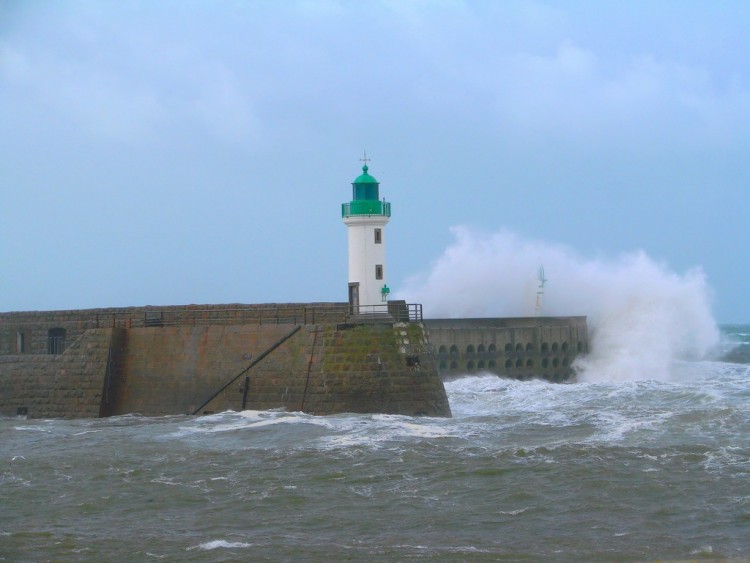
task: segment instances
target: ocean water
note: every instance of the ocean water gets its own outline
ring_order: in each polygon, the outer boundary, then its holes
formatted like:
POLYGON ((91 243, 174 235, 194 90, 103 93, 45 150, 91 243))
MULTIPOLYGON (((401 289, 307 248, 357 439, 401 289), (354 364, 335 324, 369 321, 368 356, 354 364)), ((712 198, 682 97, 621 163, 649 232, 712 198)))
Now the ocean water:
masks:
POLYGON ((374 415, 311 416, 292 412, 228 412, 206 417, 120 417, 92 420, 50 420, 0 419, 0 561, 179 561, 298 560, 395 561, 584 560, 721 559, 750 557, 750 326, 725 327, 722 354, 716 361, 673 361, 669 377, 650 378, 647 372, 632 380, 590 380, 567 384, 510 381, 489 374, 466 377, 446 384, 454 419, 374 415))

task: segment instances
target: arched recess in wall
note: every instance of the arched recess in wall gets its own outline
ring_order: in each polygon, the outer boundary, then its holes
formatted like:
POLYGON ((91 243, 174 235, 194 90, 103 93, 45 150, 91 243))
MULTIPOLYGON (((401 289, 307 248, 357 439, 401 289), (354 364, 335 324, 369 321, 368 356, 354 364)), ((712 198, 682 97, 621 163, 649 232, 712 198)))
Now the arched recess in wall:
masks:
POLYGON ((62 354, 65 346, 66 330, 65 328, 56 327, 48 329, 48 354, 62 354))
POLYGON ((459 353, 458 352, 458 348, 455 344, 450 347, 450 355, 453 359, 454 358, 458 357, 459 353))
POLYGON ((447 355, 447 347, 444 345, 440 345, 438 352, 438 354, 442 356, 447 355))
POLYGON ((474 346, 470 344, 470 345, 467 346, 466 351, 466 357, 469 358, 473 358, 475 355, 475 350, 474 346))

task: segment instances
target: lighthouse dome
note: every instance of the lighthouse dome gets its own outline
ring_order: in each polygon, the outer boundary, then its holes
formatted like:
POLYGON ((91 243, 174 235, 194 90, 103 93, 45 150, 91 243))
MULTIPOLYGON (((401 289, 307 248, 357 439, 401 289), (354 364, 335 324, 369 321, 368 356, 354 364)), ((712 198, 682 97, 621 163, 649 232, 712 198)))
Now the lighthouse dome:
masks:
POLYGON ((368 173, 369 167, 365 164, 362 168, 363 173, 354 180, 353 184, 378 184, 379 182, 371 175, 368 173))

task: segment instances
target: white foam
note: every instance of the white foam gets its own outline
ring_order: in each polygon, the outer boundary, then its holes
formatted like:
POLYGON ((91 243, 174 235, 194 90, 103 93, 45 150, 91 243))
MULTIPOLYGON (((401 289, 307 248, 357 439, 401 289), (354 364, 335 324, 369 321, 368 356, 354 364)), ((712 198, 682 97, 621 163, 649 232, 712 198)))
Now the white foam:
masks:
POLYGON ((279 411, 244 411, 240 412, 226 411, 225 412, 213 415, 209 415, 192 420, 190 425, 181 426, 178 431, 171 433, 169 437, 184 437, 199 434, 210 434, 230 432, 248 429, 254 429, 276 425, 303 424, 326 427, 331 425, 324 419, 301 413, 291 413, 279 411))
POLYGON ((245 548, 250 547, 254 544, 242 542, 229 542, 225 540, 214 540, 212 541, 203 543, 196 546, 188 547, 187 550, 195 550, 197 549, 206 551, 223 548, 245 548))
POLYGON ((47 433, 51 433, 51 430, 48 430, 48 429, 35 426, 14 426, 14 430, 25 431, 34 431, 47 433))
POLYGON ((418 418, 400 415, 388 415, 384 414, 364 415, 349 414, 325 418, 331 424, 330 429, 333 433, 311 441, 306 447, 311 446, 317 449, 334 450, 361 447, 373 449, 379 449, 387 443, 409 441, 413 439, 436 439, 460 435, 461 430, 454 425, 447 423, 445 418, 420 417, 418 418))
POLYGON ((500 514, 515 516, 523 513, 527 511, 529 507, 523 507, 525 508, 515 510, 507 511, 499 511, 500 514))
POLYGON ((684 433, 696 435, 712 432, 711 427, 724 424, 725 413, 744 409, 747 393, 747 377, 719 377, 714 370, 725 365, 715 362, 700 362, 705 377, 711 377, 711 383, 690 380, 678 383, 653 381, 576 383, 560 385, 537 381, 521 382, 496 378, 492 381, 486 376, 474 376, 445 383, 454 416, 450 426, 455 436, 482 442, 489 428, 508 437, 508 447, 542 445, 552 447, 574 443, 585 446, 614 443, 656 444, 668 436, 677 439, 684 433), (706 421, 706 413, 724 413, 706 421), (695 423, 689 420, 695 411, 695 423))

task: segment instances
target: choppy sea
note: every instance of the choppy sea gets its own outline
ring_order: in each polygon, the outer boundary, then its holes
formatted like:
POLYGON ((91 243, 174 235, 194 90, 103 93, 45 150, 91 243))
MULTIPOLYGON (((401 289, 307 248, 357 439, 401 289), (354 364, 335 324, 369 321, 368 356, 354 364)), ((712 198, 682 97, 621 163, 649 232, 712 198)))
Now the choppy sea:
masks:
POLYGON ((723 327, 724 337, 732 342, 718 361, 676 362, 668 379, 653 380, 645 374, 637 380, 555 384, 538 381, 520 382, 483 374, 446 383, 453 419, 376 415, 311 416, 292 412, 230 412, 204 417, 119 417, 91 420, 50 420, 0 419, 0 561, 299 561, 428 560, 432 561, 725 559, 750 557, 750 326, 723 327))

